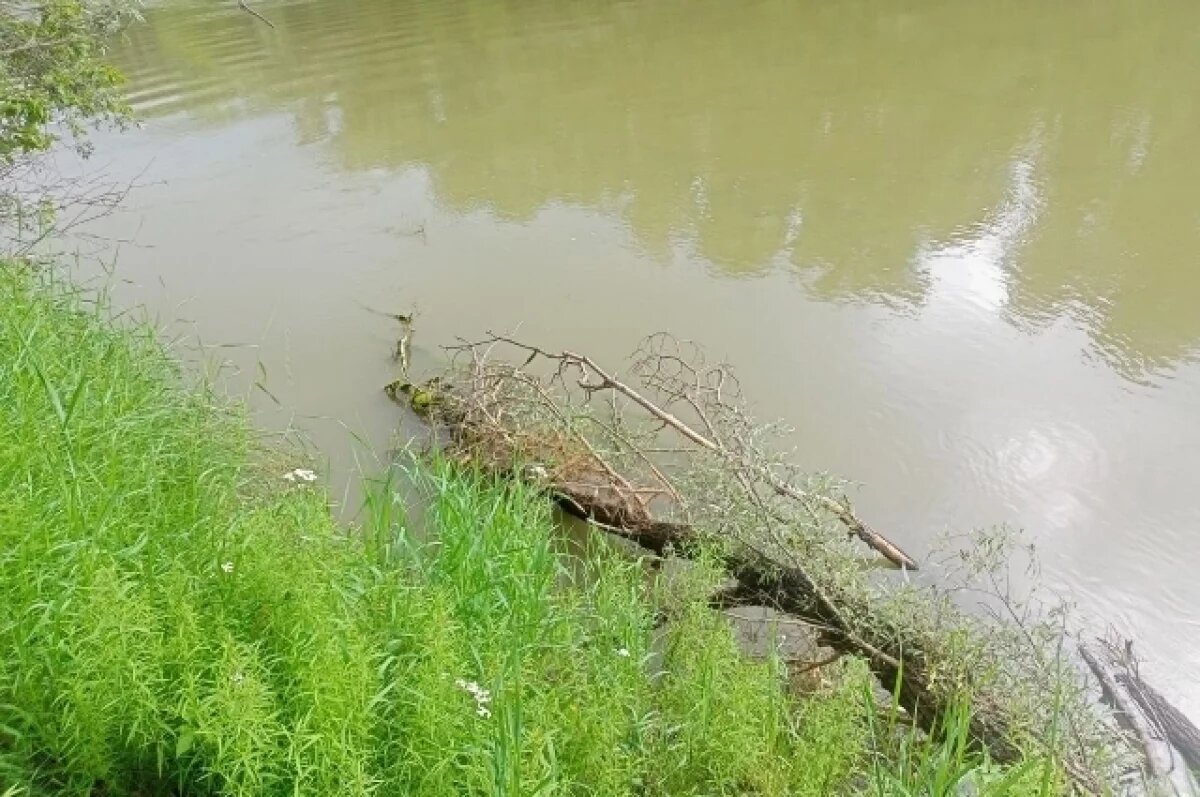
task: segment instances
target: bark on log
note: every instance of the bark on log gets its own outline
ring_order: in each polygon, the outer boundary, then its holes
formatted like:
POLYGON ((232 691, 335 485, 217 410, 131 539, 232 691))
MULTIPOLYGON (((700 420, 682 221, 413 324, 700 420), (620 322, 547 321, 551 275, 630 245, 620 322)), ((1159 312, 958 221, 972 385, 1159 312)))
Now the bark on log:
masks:
POLYGON ((1155 691, 1154 696, 1157 700, 1147 703, 1141 693, 1148 688, 1128 664, 1109 644, 1101 642, 1094 645, 1081 645, 1080 653, 1099 680, 1109 700, 1122 713, 1137 736, 1144 752, 1148 770, 1153 780, 1151 785, 1155 794, 1165 789, 1174 797, 1196 797, 1200 792, 1183 756, 1175 748, 1172 737, 1155 704, 1158 700, 1175 715, 1173 725, 1181 723, 1186 735, 1194 734, 1196 730, 1181 713, 1168 706, 1155 691))
POLYGON ((549 485, 546 489, 558 505, 571 515, 596 524, 615 534, 630 540, 660 556, 671 550, 681 550, 696 541, 691 528, 684 524, 656 519, 644 513, 633 513, 625 501, 605 495, 603 488, 580 485, 549 485))

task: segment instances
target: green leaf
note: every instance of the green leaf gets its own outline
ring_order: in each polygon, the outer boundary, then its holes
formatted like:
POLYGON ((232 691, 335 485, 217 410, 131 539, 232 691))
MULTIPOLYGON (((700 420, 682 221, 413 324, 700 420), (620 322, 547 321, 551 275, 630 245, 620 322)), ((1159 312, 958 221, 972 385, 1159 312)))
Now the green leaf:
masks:
POLYGON ((195 730, 190 727, 185 727, 180 733, 177 740, 175 752, 175 756, 178 758, 183 756, 190 752, 194 746, 195 730))

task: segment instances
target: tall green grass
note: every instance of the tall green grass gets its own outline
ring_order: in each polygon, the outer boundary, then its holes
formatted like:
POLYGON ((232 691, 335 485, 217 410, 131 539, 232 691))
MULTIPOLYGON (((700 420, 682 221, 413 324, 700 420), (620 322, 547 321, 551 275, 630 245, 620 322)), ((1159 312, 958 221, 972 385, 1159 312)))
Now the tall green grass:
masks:
POLYGON ((0 263, 0 794, 15 795, 821 795, 872 787, 880 794, 952 793, 908 788, 927 764, 876 759, 864 668, 854 664, 827 694, 799 702, 788 694, 779 661, 750 661, 738 651, 725 621, 704 603, 720 574, 704 566, 689 572, 668 595, 649 588, 640 564, 598 545, 578 568, 565 569, 553 545, 553 525, 544 501, 515 485, 499 485, 436 466, 416 475, 430 502, 423 535, 411 534, 390 475, 372 486, 362 525, 348 533, 333 521, 321 489, 281 478, 290 465, 270 467, 243 418, 202 387, 184 387, 175 362, 146 327, 110 324, 103 306, 24 266, 0 263), (668 609, 672 621, 657 629, 655 618, 668 609))
POLYGON ((941 717, 932 735, 920 732, 905 722, 894 707, 880 707, 871 689, 866 689, 864 696, 872 742, 872 751, 864 792, 879 797, 926 797, 930 795, 977 795, 981 797, 1049 797, 1064 793, 1066 787, 1060 770, 1051 759, 1031 757, 1013 766, 996 766, 984 752, 974 748, 970 741, 970 707, 964 703, 953 706, 941 717))

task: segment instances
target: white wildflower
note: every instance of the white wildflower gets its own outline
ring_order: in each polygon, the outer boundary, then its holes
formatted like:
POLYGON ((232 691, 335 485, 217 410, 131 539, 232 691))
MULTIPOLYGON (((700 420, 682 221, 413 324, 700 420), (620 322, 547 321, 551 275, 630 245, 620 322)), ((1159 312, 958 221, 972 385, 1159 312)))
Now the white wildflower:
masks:
POLYGON ((455 680, 456 686, 467 692, 474 698, 477 708, 477 715, 485 719, 491 717, 491 712, 488 704, 491 700, 491 695, 489 691, 474 681, 470 681, 460 678, 455 680))
POLYGON ((234 569, 234 565, 232 561, 227 561, 221 564, 221 569, 224 573, 228 574, 232 573, 234 569))
POLYGON ((617 652, 618 657, 626 657, 626 658, 630 656, 630 652, 627 648, 621 647, 617 652))
POLYGON ((297 482, 310 483, 317 481, 317 475, 313 470, 302 468, 297 468, 283 475, 284 479, 290 482, 297 483, 297 482))

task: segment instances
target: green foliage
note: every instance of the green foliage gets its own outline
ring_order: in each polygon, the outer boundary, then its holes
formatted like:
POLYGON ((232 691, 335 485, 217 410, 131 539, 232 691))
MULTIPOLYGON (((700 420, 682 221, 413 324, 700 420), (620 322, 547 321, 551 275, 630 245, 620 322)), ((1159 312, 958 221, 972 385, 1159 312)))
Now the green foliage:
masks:
POLYGON ((129 12, 128 8, 99 0, 39 0, 30 3, 8 2, 0 5, 0 163, 11 162, 14 158, 48 149, 55 140, 55 125, 61 125, 80 141, 86 123, 123 120, 128 110, 119 93, 120 74, 102 61, 104 40, 129 12))
POLYGON ((871 774, 904 785, 941 760, 938 746, 895 767, 869 758, 870 710, 862 698, 870 678, 858 663, 824 694, 799 701, 787 692, 780 661, 750 661, 737 650, 727 624, 704 603, 719 573, 703 566, 686 572, 666 591, 648 591, 642 565, 600 545, 570 569, 554 547, 550 510, 536 495, 436 466, 414 477, 431 499, 421 535, 411 531, 390 477, 372 486, 360 533, 348 535, 332 521, 322 490, 263 468, 244 421, 203 389, 183 389, 175 365, 145 328, 116 328, 105 320, 103 307, 23 265, 0 262, 0 538, 0 794, 378 795, 821 795, 849 791, 871 774))
POLYGON ((962 702, 956 704, 940 719, 931 736, 900 722, 901 716, 893 709, 876 711, 873 691, 864 692, 869 711, 873 755, 869 770, 867 793, 876 797, 951 797, 962 794, 971 794, 980 797, 1053 797, 1067 792, 1061 771, 1052 760, 1042 757, 1030 757, 1016 766, 1006 767, 995 765, 984 752, 974 748, 969 738, 970 706, 962 702))

